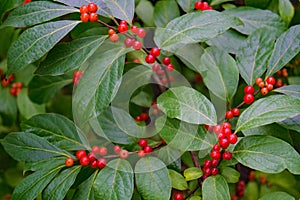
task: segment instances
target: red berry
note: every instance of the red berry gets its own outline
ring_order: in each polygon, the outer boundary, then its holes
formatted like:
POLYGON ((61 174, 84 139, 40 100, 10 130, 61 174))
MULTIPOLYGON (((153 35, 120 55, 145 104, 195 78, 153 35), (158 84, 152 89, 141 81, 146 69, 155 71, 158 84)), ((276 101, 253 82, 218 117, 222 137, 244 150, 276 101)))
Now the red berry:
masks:
POLYGON ((167 65, 171 63, 171 61, 169 57, 164 57, 162 61, 163 63, 163 64, 167 65))
POLYGON ((261 91, 261 94, 265 96, 266 95, 268 94, 268 89, 266 87, 262 87, 264 88, 261 88, 260 93, 261 91))
POLYGON ((72 158, 67 158, 65 161, 66 168, 67 167, 72 167, 74 164, 74 159, 72 158))
POLYGON ((270 76, 271 77, 267 77, 266 81, 268 84, 275 85, 276 81, 276 79, 274 77, 270 76))
POLYGON ((152 67, 153 72, 154 71, 158 71, 160 69, 160 65, 158 64, 154 64, 152 67))
POLYGON ((203 6, 203 2, 199 1, 195 3, 194 6, 196 10, 202 10, 203 6))
POLYGON ((184 200, 184 198, 183 194, 179 193, 175 193, 174 196, 174 200, 184 200))
POLYGON ((90 13, 94 13, 97 12, 98 8, 96 4, 94 3, 89 3, 88 6, 87 6, 90 13))
POLYGON ((110 40, 113 42, 117 42, 119 39, 119 35, 115 33, 111 35, 110 36, 110 40))
POLYGON ((225 138, 225 134, 222 132, 221 131, 218 135, 218 139, 220 140, 224 138, 225 138))
POLYGON ((244 97, 244 101, 246 104, 250 104, 254 102, 254 96, 251 94, 246 94, 244 97))
POLYGON ((259 77, 260 78, 256 78, 255 83, 255 84, 259 86, 260 83, 263 82, 263 79, 259 77))
POLYGON ((80 164, 83 166, 88 166, 90 161, 90 159, 86 156, 84 156, 80 158, 80 164))
POLYGON ((213 129, 214 133, 219 134, 221 131, 222 130, 222 126, 220 125, 216 125, 216 127, 215 125, 213 129))
POLYGON ((211 162, 212 167, 216 167, 218 165, 219 161, 218 159, 212 159, 212 164, 211 162))
POLYGON ((255 90, 253 86, 249 85, 247 86, 245 86, 244 91, 245 94, 253 94, 255 90))
POLYGON ((217 175, 218 173, 218 169, 215 167, 211 169, 211 174, 213 175, 217 175))
POLYGON ((114 29, 109 29, 108 32, 109 35, 115 34, 115 33, 114 29))
POLYGON ((89 20, 89 14, 87 13, 82 13, 81 16, 81 21, 84 22, 88 22, 89 20))
POLYGON ((211 167, 211 163, 212 165, 211 160, 205 160, 203 166, 204 168, 208 168, 211 167))
POLYGON ((121 151, 122 150, 120 146, 116 145, 115 147, 114 145, 114 152, 117 154, 119 154, 121 151))
POLYGON ((95 13, 90 13, 89 20, 89 21, 93 22, 97 22, 98 20, 98 15, 95 13))
POLYGON ((238 116, 240 115, 240 110, 237 108, 233 108, 232 110, 233 116, 237 117, 238 116))
POLYGON ((210 156, 211 158, 216 160, 220 159, 221 155, 219 151, 212 151, 210 154, 210 156))
POLYGON ((230 111, 227 111, 226 114, 226 118, 229 119, 233 118, 233 113, 230 109, 230 111))
POLYGON ((141 38, 144 38, 146 36, 146 32, 145 29, 141 28, 138 29, 136 34, 141 38))
POLYGON ((128 25, 126 24, 120 24, 118 27, 118 31, 121 33, 126 33, 128 30, 128 25))
POLYGON ((90 161, 92 161, 96 160, 96 158, 94 154, 92 153, 88 153, 87 157, 88 157, 90 161))
POLYGON ((148 118, 148 114, 146 113, 141 113, 140 118, 141 116, 142 121, 146 121, 148 118))
POLYGON ((140 147, 144 148, 144 147, 148 146, 147 140, 145 139, 140 139, 138 143, 140 147))
POLYGON ((230 144, 228 139, 227 138, 223 138, 219 140, 219 143, 222 149, 227 149, 229 145, 230 144))
POLYGON ((154 56, 154 57, 158 57, 160 54, 160 49, 156 47, 155 47, 151 49, 150 54, 154 56))
POLYGON ((211 175, 211 168, 205 168, 204 171, 204 175, 209 176, 211 175))
POLYGON ((215 144, 212 149, 215 151, 220 151, 220 145, 216 144, 215 144))
POLYGON ((139 50, 142 49, 142 43, 138 40, 137 40, 133 42, 133 47, 135 50, 139 50))
POLYGON ((94 160, 90 162, 90 167, 94 169, 98 167, 98 161, 96 160, 94 160))
POLYGON ((230 128, 224 128, 226 129, 222 129, 224 130, 222 131, 225 136, 228 137, 232 134, 232 132, 230 128))
POLYGON ((145 157, 145 153, 144 150, 139 150, 138 152, 138 156, 141 158, 145 157))
POLYGON ((149 64, 151 64, 155 62, 155 57, 152 55, 150 54, 145 57, 145 61, 149 64))
POLYGON ((175 68, 174 65, 172 65, 171 63, 166 66, 166 69, 168 72, 172 72, 174 69, 175 68))
POLYGON ((95 155, 99 154, 100 147, 96 146, 93 146, 92 149, 92 153, 95 155))
POLYGON ((126 38, 124 42, 125 46, 128 48, 132 46, 133 42, 134 41, 130 38, 126 38))
POLYGON ((100 147, 99 151, 99 155, 104 156, 106 155, 108 151, 106 147, 100 147))
POLYGON ((121 150, 120 153, 120 158, 125 159, 127 158, 129 154, 127 150, 121 150))
POLYGON ((81 14, 86 13, 90 12, 89 11, 87 6, 86 5, 82 5, 80 8, 80 12, 81 14))
POLYGON ((14 74, 11 74, 8 78, 7 80, 10 82, 14 80, 15 76, 14 78, 14 74))
POLYGON ((235 134, 231 134, 228 138, 230 144, 236 144, 236 143, 238 139, 237 135, 235 134))
POLYGON ((143 121, 141 116, 139 115, 140 116, 136 116, 135 119, 137 122, 143 121))
POLYGON ((138 30, 138 27, 136 26, 132 26, 131 29, 132 32, 136 34, 137 34, 138 30))
POLYGON ((262 82, 260 82, 258 86, 261 88, 262 88, 266 85, 265 84, 262 80, 262 82))
POLYGON ((144 152, 147 153, 151 153, 153 149, 152 148, 151 146, 148 146, 144 147, 144 152))
POLYGON ((85 156, 87 155, 85 151, 86 150, 78 150, 76 153, 76 158, 80 159, 85 156))
POLYGON ((271 84, 267 84, 266 88, 268 89, 268 91, 274 90, 272 89, 275 87, 271 84))
POLYGON ((232 158, 232 153, 230 152, 224 152, 222 156, 223 159, 226 160, 231 160, 232 158))
POLYGON ((228 122, 224 122, 222 125, 222 130, 227 128, 231 129, 231 124, 228 122))
POLYGON ((127 22, 125 20, 121 20, 120 23, 120 25, 125 24, 123 25, 127 25, 127 22))
POLYGON ((103 169, 106 165, 106 160, 104 158, 100 158, 99 160, 98 158, 97 164, 99 168, 103 169))
POLYGON ((17 96, 17 88, 10 88, 10 94, 13 96, 17 96))

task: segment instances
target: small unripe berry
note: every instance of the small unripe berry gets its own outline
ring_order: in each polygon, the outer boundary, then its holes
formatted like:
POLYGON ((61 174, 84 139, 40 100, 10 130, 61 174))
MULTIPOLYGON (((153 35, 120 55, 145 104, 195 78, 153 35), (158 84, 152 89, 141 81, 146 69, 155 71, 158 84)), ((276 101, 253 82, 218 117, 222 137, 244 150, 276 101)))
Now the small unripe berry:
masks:
POLYGON ((155 71, 159 70, 160 69, 160 65, 159 64, 155 64, 152 66, 152 70, 155 71))
POLYGON ((265 96, 266 95, 268 94, 268 89, 266 87, 262 87, 264 88, 261 88, 260 93, 261 91, 261 94, 265 96))
POLYGON ((96 146, 93 146, 92 149, 92 153, 96 155, 99 154, 100 147, 96 146))
POLYGON ((136 34, 141 38, 144 38, 146 36, 146 32, 145 29, 141 28, 138 29, 136 34))
POLYGON ((110 36, 110 40, 113 42, 117 42, 119 39, 119 35, 115 33, 111 35, 110 36))
POLYGON ((109 35, 115 34, 115 33, 114 29, 109 29, 108 32, 109 35))
POLYGON ((128 48, 132 46, 133 42, 134 41, 130 38, 126 38, 124 42, 125 46, 128 48))
POLYGON ((145 153, 144 150, 139 150, 138 152, 138 156, 141 158, 145 157, 145 153))
POLYGON ((114 152, 117 154, 119 154, 121 151, 122 150, 120 146, 116 145, 115 147, 114 145, 114 152))
POLYGON ((100 147, 99 151, 99 155, 104 156, 106 155, 108 151, 106 147, 100 147))
POLYGON ((256 78, 255 83, 257 85, 259 85, 262 81, 263 83, 263 79, 259 77, 260 78, 256 78))
POLYGON ((67 167, 72 167, 74 164, 74 159, 72 158, 67 158, 65 161, 66 168, 67 167))
POLYGON ((120 158, 124 159, 128 158, 129 153, 128 152, 127 150, 121 150, 120 153, 120 158))

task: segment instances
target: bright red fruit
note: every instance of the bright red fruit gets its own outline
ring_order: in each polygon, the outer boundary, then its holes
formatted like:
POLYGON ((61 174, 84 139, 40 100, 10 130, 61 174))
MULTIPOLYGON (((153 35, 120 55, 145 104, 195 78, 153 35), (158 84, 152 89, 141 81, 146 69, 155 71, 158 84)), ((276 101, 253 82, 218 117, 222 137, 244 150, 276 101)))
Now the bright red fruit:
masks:
POLYGON ((94 3, 89 3, 87 7, 88 7, 88 11, 91 13, 95 13, 98 9, 98 6, 94 3))
POLYGON ((144 147, 144 152, 147 153, 151 153, 153 149, 152 148, 151 146, 148 146, 144 147))
POLYGON ((215 167, 211 169, 211 174, 213 175, 217 175, 219 173, 217 167, 216 169, 215 167))
POLYGON ((80 12, 81 14, 84 13, 88 13, 89 11, 87 6, 86 5, 82 5, 80 8, 80 12))
POLYGON ((163 64, 167 65, 171 63, 171 61, 169 57, 164 57, 162 61, 163 63, 163 64))
POLYGON ((250 104, 254 102, 254 98, 253 94, 246 94, 244 97, 244 101, 246 104, 250 104))
POLYGON ((99 158, 101 159, 98 159, 97 163, 98 167, 102 169, 103 168, 106 166, 106 160, 103 158, 99 158))
POLYGON ((146 36, 146 32, 145 29, 141 28, 138 29, 136 34, 141 38, 144 38, 146 36))
POLYGON ((226 119, 230 119, 233 118, 233 113, 230 109, 230 111, 227 111, 225 117, 226 115, 226 119))
POLYGON ((130 38, 126 38, 124 41, 125 46, 128 48, 132 46, 133 42, 134 41, 130 38))
POLYGON ((275 85, 276 81, 276 79, 274 77, 270 76, 271 77, 267 77, 266 81, 268 84, 275 85))
POLYGON ((133 42, 133 47, 135 50, 139 50, 142 49, 142 43, 138 40, 137 40, 133 42))
POLYGON ((148 144, 146 139, 140 139, 138 143, 140 147, 144 148, 144 146, 145 148, 148 144))
POLYGON ((85 156, 87 155, 85 151, 86 150, 78 150, 76 153, 76 158, 80 159, 85 156))
POLYGON ((89 20, 89 21, 93 22, 97 22, 98 20, 98 15, 95 13, 90 13, 89 20))
POLYGON ((244 87, 244 93, 247 94, 253 94, 255 90, 253 86, 249 85, 248 85, 244 87))
POLYGON ((219 151, 213 151, 210 153, 210 157, 213 159, 217 159, 216 160, 220 159, 221 155, 219 151))
POLYGON ((88 22, 89 20, 89 14, 87 13, 82 13, 81 16, 81 21, 84 22, 88 22))
POLYGON ((235 134, 231 134, 228 138, 230 144, 236 144, 236 143, 238 139, 237 135, 235 134))
POLYGON ((232 110, 233 116, 237 117, 238 116, 240 115, 240 110, 237 108, 233 108, 232 110))
POLYGON ((151 49, 150 54, 154 56, 154 57, 158 57, 160 54, 160 49, 156 47, 155 47, 151 49))
POLYGON ((145 61, 149 64, 151 64, 155 62, 155 57, 152 55, 150 54, 145 57, 145 61))
POLYGON ((174 196, 174 200, 184 200, 184 198, 183 194, 179 193, 175 193, 174 196))
POLYGON ((74 159, 72 158, 67 158, 65 161, 65 163, 66 167, 70 167, 74 165, 74 159))
POLYGON ((90 160, 87 156, 83 156, 82 158, 81 156, 80 163, 82 166, 88 166, 90 162, 90 160))
POLYGON ((224 152, 222 156, 223 159, 226 160, 231 160, 232 158, 232 153, 230 152, 224 152))
POLYGON ((223 138, 219 140, 219 143, 222 149, 227 149, 229 145, 230 144, 228 139, 227 138, 223 138))

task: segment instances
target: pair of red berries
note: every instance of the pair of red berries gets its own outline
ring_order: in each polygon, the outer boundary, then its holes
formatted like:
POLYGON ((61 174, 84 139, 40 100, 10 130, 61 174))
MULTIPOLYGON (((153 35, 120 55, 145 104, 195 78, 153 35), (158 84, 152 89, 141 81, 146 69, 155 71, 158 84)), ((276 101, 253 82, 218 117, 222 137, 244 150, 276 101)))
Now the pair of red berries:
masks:
POLYGON ((18 96, 19 92, 20 93, 23 86, 24 85, 20 82, 15 82, 17 83, 13 83, 12 86, 10 90, 10 94, 14 96, 18 96))
POLYGON ((87 5, 83 5, 80 7, 81 19, 82 22, 89 22, 87 21, 93 22, 97 22, 98 20, 98 15, 96 13, 98 9, 98 6, 94 3, 90 3, 87 5))
POLYGON ((201 11, 208 10, 212 10, 214 9, 210 6, 209 6, 207 2, 205 2, 199 1, 195 3, 194 6, 196 10, 203 10, 201 11))
POLYGON ((262 78, 256 78, 255 82, 258 87, 262 88, 260 89, 260 93, 263 95, 267 95, 269 91, 273 90, 274 86, 276 82, 276 79, 274 77, 270 76, 271 77, 267 77, 265 83, 262 78))
POLYGON ((160 55, 160 49, 156 47, 155 47, 150 50, 150 54, 149 54, 145 57, 145 61, 149 64, 151 64, 155 62, 157 57, 160 55))
POLYGON ((74 71, 73 83, 76 85, 78 84, 83 74, 83 72, 81 71, 74 71))
POLYGON ((240 114, 240 110, 237 108, 233 108, 233 109, 226 112, 225 117, 226 119, 230 119, 234 117, 238 117, 240 114))
POLYGON ((244 91, 245 95, 244 96, 244 101, 246 104, 250 104, 254 102, 254 94, 255 90, 253 86, 249 85, 247 85, 246 87, 245 85, 244 91))
POLYGON ((146 121, 147 120, 149 116, 148 115, 147 113, 142 113, 138 116, 137 115, 135 119, 137 122, 146 121))
POLYGON ((119 155, 120 157, 120 158, 124 159, 128 158, 129 154, 129 152, 128 151, 121 148, 120 146, 116 145, 115 147, 114 145, 114 150, 115 154, 119 155))
POLYGON ((145 139, 140 139, 138 143, 141 148, 142 146, 142 150, 140 150, 139 149, 138 154, 140 157, 144 157, 145 155, 146 154, 151 153, 153 151, 152 147, 148 145, 148 141, 145 139))
MULTIPOLYGON (((2 86, 4 87, 9 86, 12 81, 13 81, 15 77, 14 78, 14 74, 12 74, 6 79, 7 78, 3 78, 1 81, 2 86)), ((2 74, 2 69, 0 72, 0 77, 2 74)))

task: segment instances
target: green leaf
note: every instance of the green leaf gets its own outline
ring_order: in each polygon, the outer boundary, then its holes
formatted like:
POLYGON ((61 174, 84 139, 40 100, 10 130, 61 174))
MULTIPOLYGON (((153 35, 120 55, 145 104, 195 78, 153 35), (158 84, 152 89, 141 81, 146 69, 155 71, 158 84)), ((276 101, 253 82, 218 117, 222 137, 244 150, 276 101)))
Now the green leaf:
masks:
POLYGON ((212 6, 221 4, 227 2, 234 1, 232 0, 212 0, 210 4, 212 6))
POLYGON ((237 62, 240 73, 243 78, 248 85, 253 85, 256 78, 261 77, 266 70, 266 64, 272 52, 275 40, 275 35, 270 31, 266 27, 261 29, 257 29, 246 41, 241 47, 237 55, 237 62))
POLYGON ((170 169, 168 170, 171 181, 172 188, 174 188, 178 190, 187 190, 188 188, 187 182, 186 181, 183 176, 179 173, 173 170, 170 169))
POLYGON ((44 138, 59 148, 71 151, 73 150, 77 150, 82 148, 86 149, 88 148, 88 144, 87 140, 84 135, 76 129, 74 123, 67 118, 61 115, 55 114, 51 114, 47 114, 37 115, 26 121, 21 124, 21 126, 24 131, 32 133, 44 138))
POLYGON ((260 198, 258 199, 261 200, 270 200, 268 199, 277 200, 294 200, 296 199, 292 196, 284 192, 274 192, 267 194, 260 198))
POLYGON ((160 130, 159 134, 165 141, 169 146, 182 151, 192 151, 210 149, 215 144, 216 140, 214 135, 209 134, 203 126, 199 126, 191 124, 174 119, 167 119, 167 121, 163 120, 163 118, 156 119, 156 128, 160 130))
POLYGON ((40 171, 34 173, 26 177, 15 189, 13 193, 12 200, 18 200, 23 199, 32 200, 36 198, 43 190, 48 184, 58 173, 58 172, 65 166, 60 164, 56 166, 52 166, 52 168, 44 169, 40 171))
POLYGON ((43 193, 43 199, 48 200, 64 199, 69 189, 70 189, 74 182, 82 166, 78 165, 64 170, 59 174, 59 175, 55 177, 47 187, 43 193))
POLYGON ((279 6, 278 4, 279 13, 281 17, 286 23, 287 24, 289 24, 293 18, 294 16, 295 11, 294 10, 293 4, 288 0, 279 0, 279 6))
POLYGON ((194 10, 194 7, 195 3, 199 0, 177 0, 177 2, 180 6, 185 12, 190 12, 194 10))
POLYGON ((146 92, 142 91, 140 92, 131 99, 131 102, 139 106, 144 107, 150 107, 152 102, 153 96, 146 92))
POLYGON ((215 47, 208 47, 205 51, 200 60, 201 64, 199 68, 205 84, 212 93, 218 97, 223 100, 230 101, 234 95, 237 89, 239 78, 239 72, 235 60, 228 54, 226 52, 215 47))
POLYGON ((203 196, 203 200, 210 200, 214 199, 223 200, 230 200, 229 188, 227 183, 225 179, 221 176, 219 175, 215 175, 217 176, 211 176, 204 180, 202 187, 203 196))
POLYGON ((18 132, 16 133, 11 133, 4 138, 1 142, 6 152, 16 160, 21 161, 33 162, 57 156, 62 156, 69 157, 70 155, 53 145, 46 140, 33 134, 29 133, 18 132))
POLYGON ((52 97, 54 97, 57 92, 58 91, 63 87, 71 83, 72 81, 71 77, 64 75, 60 75, 62 76, 34 76, 28 86, 28 94, 30 99, 34 102, 40 104, 48 102, 52 97))
POLYGON ((72 199, 73 200, 94 200, 94 191, 93 186, 96 178, 98 174, 97 171, 94 173, 87 179, 79 185, 78 189, 75 193, 72 199))
POLYGON ((187 182, 188 181, 195 180, 200 178, 203 174, 202 170, 199 168, 193 167, 189 167, 191 168, 186 168, 188 169, 184 170, 183 174, 184 172, 184 176, 187 182))
POLYGON ((240 175, 240 171, 239 173, 236 169, 229 167, 223 167, 225 168, 221 168, 220 173, 225 179, 227 183, 237 183, 239 181, 240 175))
POLYGON ((249 181, 246 186, 245 192, 244 192, 245 194, 243 195, 248 197, 248 200, 256 200, 258 199, 260 194, 258 182, 254 181, 249 181))
POLYGON ((168 117, 172 118, 176 118, 189 123, 198 124, 202 124, 215 125, 217 121, 216 112, 211 102, 203 95, 194 89, 183 86, 179 87, 170 89, 166 92, 159 96, 157 100, 158 106, 162 111, 166 113, 168 117))
POLYGON ((150 2, 146 0, 141 0, 137 6, 135 10, 136 13, 138 17, 142 20, 145 25, 149 27, 154 26, 154 20, 153 18, 154 8, 151 2, 150 2), (145 12, 146 11, 148 12, 145 12))
POLYGON ((283 67, 294 57, 299 53, 300 49, 300 44, 299 46, 300 40, 300 25, 295 25, 297 26, 293 26, 288 30, 281 35, 277 40, 273 51, 268 63, 268 68, 266 76, 270 76, 278 71, 283 67))
POLYGON ((171 188, 171 183, 167 168, 166 167, 164 163, 158 159, 153 157, 147 157, 141 159, 136 163, 135 170, 135 176, 136 184, 138 191, 141 195, 144 200, 165 200, 170 198, 171 188))
POLYGON ((95 199, 100 200, 120 200, 118 199, 130 200, 133 194, 134 186, 134 179, 133 181, 134 176, 133 171, 129 162, 125 160, 121 159, 116 159, 108 163, 109 164, 105 168, 101 170, 96 178, 94 183, 93 188, 95 192, 95 199))
POLYGON ((27 65, 31 63, 36 61, 46 54, 49 50, 53 48, 56 43, 57 43, 77 25, 82 21, 61 20, 63 21, 51 22, 35 26, 35 27, 28 29, 21 34, 17 41, 13 43, 8 52, 8 75, 16 72, 27 65))
POLYGON ((243 23, 243 25, 239 25, 234 27, 235 29, 244 34, 249 35, 250 35, 256 31, 257 29, 265 27, 269 29, 277 35, 281 34, 286 28, 285 24, 280 17, 276 14, 268 10, 262 10, 260 9, 243 6, 242 7, 232 8, 234 9, 225 10, 224 13, 227 14, 232 15, 239 18, 243 23))
POLYGON ((108 36, 92 36, 90 37, 80 38, 73 41, 69 43, 63 43, 58 45, 51 50, 47 56, 46 60, 43 61, 40 66, 35 73, 42 75, 61 75, 65 73, 76 69, 80 67, 96 50, 104 41, 108 36))
POLYGON ((171 0, 166 0, 164 1, 160 1, 156 2, 154 10, 154 22, 157 27, 164 27, 172 20, 180 16, 180 13, 178 5, 175 1, 171 0))
POLYGON ((289 86, 284 86, 276 89, 273 91, 285 94, 291 96, 300 100, 300 85, 287 85, 289 86))
POLYGON ((233 154, 234 158, 238 160, 240 163, 253 169, 268 173, 278 173, 284 170, 284 169, 288 169, 291 173, 296 174, 300 174, 300 164, 298 161, 300 157, 299 153, 291 146, 287 143, 277 138, 270 136, 249 136, 241 139, 235 147, 233 154))
POLYGON ((33 171, 33 172, 37 171, 41 171, 47 169, 52 169, 58 166, 65 166, 65 162, 66 158, 64 157, 53 157, 46 160, 42 160, 35 162, 25 162, 23 170, 23 174, 24 174, 29 171, 33 171))
POLYGON ((17 8, 10 13, 8 17, 5 21, 2 26, 24 27, 39 24, 56 18, 70 13, 79 12, 79 10, 75 8, 54 3, 47 1, 39 1, 35 2, 32 2, 17 8))
POLYGON ((216 11, 205 11, 203 12, 195 12, 184 15, 173 20, 167 25, 165 29, 162 28, 156 29, 154 40, 158 47, 165 50, 176 49, 180 45, 201 42, 203 42, 213 38, 223 33, 231 27, 241 24, 239 19, 232 17, 216 11))
POLYGON ((285 119, 298 115, 300 111, 300 101, 292 97, 283 95, 274 95, 261 99, 260 99, 255 102, 245 110, 243 111, 238 120, 236 128, 236 132, 243 130, 254 128, 260 126, 269 124, 275 122, 279 122, 285 119))
POLYGON ((245 2, 246 6, 259 8, 263 9, 267 7, 270 2, 270 0, 245 0, 245 2))
POLYGON ((8 86, 7 88, 1 88, 1 85, 0 87, 0 113, 3 118, 3 123, 8 125, 12 125, 12 124, 15 120, 17 117, 17 107, 16 98, 10 94, 8 86))
POLYGON ((23 88, 19 94, 18 94, 17 98, 17 102, 20 114, 26 119, 30 118, 35 115, 45 113, 45 105, 41 105, 35 104, 29 99, 28 94, 27 95, 28 90, 27 88, 23 88))
POLYGON ((300 132, 300 115, 298 115, 292 118, 285 119, 284 121, 278 123, 282 126, 288 129, 294 130, 298 132, 300 132))

